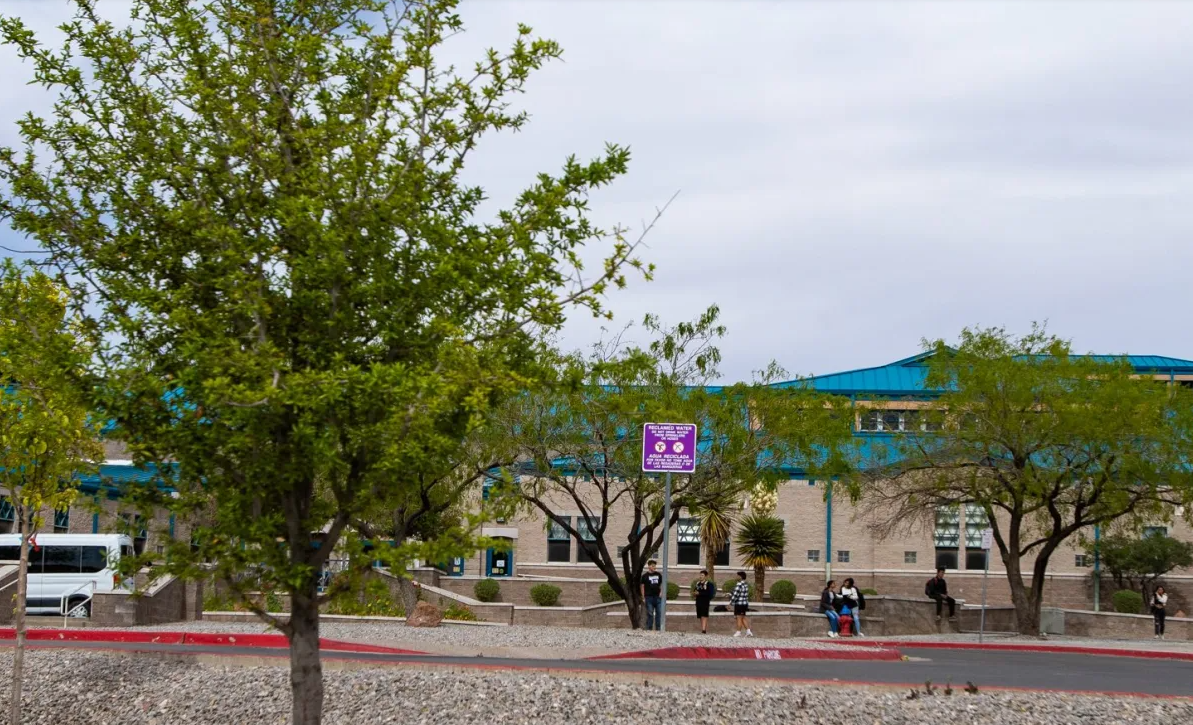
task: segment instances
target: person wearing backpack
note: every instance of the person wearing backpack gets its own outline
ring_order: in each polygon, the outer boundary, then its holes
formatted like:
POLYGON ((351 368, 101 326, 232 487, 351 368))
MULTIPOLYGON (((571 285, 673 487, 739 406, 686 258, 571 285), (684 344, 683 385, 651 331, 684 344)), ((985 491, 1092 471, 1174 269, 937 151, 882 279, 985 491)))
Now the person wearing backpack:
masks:
POLYGON ((845 579, 840 591, 840 597, 843 601, 843 605, 848 608, 853 621, 853 635, 862 638, 863 634, 860 628, 860 610, 865 609, 865 603, 864 596, 856 586, 853 578, 851 577, 845 579))
POLYGON ((955 621, 956 617, 955 613, 956 601, 948 595, 947 583, 944 577, 945 569, 938 567, 935 578, 929 579, 925 586, 925 595, 936 602, 936 618, 939 622, 942 617, 942 607, 947 602, 949 610, 949 621, 955 621))

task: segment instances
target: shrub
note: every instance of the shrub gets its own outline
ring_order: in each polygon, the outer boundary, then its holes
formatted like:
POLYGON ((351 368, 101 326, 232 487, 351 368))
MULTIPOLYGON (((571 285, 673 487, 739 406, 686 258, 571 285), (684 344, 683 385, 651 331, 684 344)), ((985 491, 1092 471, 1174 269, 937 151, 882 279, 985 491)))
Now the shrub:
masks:
POLYGON ((491 578, 487 578, 476 583, 474 587, 474 594, 476 599, 482 602, 492 602, 496 601, 500 594, 500 586, 498 582, 491 578))
POLYGON ((329 614, 357 616, 374 616, 401 617, 405 616, 404 607, 393 599, 385 583, 376 579, 369 579, 359 593, 346 590, 340 592, 332 597, 327 610, 329 614))
POLYGON ((680 587, 676 582, 668 581, 667 588, 667 592, 666 596, 667 600, 678 600, 680 592, 680 587))
POLYGON ((867 596, 877 596, 879 592, 875 589, 871 588, 865 588, 860 590, 861 594, 867 596))
POLYGON ((1119 613, 1136 614, 1141 614, 1143 611, 1143 597, 1141 593, 1133 590, 1121 590, 1114 593, 1112 598, 1114 611, 1119 613))
POLYGON ((788 580, 778 580, 770 587, 770 598, 772 602, 784 604, 791 604, 795 599, 797 591, 796 585, 792 582, 788 580))
MULTIPOLYGON (((617 594, 608 582, 603 582, 598 589, 602 603, 611 603, 617 601, 621 601, 621 597, 617 594)), ((624 580, 621 580, 623 587, 624 589, 624 580)))
POLYGON ((464 606, 457 603, 454 603, 443 611, 443 619, 448 620, 473 622, 478 621, 477 615, 471 610, 464 606))
POLYGON ((530 595, 535 604, 542 607, 548 607, 557 605, 562 592, 561 588, 553 585, 545 584, 538 584, 530 589, 530 595))

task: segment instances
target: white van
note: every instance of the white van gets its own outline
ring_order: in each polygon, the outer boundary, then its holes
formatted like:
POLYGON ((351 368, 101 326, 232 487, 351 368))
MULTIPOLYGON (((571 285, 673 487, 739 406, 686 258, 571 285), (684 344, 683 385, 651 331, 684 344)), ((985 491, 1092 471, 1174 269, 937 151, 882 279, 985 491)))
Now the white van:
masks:
MULTIPOLYGON (((115 569, 121 557, 133 555, 133 541, 129 535, 109 534, 36 534, 29 552, 28 581, 26 611, 30 614, 69 614, 83 618, 90 615, 90 596, 95 592, 108 592, 121 588, 131 590, 134 581, 122 581, 115 569)), ((19 562, 21 537, 17 534, 0 535, 0 561, 19 562)))

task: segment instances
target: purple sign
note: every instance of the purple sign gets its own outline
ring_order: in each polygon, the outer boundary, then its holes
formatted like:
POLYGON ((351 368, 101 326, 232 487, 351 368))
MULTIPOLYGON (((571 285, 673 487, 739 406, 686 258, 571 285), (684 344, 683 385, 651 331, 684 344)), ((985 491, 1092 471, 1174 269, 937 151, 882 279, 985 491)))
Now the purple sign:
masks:
POLYGON ((697 428, 695 424, 671 423, 645 423, 644 428, 642 467, 643 472, 660 472, 691 473, 695 471, 695 460, 697 436, 697 428))

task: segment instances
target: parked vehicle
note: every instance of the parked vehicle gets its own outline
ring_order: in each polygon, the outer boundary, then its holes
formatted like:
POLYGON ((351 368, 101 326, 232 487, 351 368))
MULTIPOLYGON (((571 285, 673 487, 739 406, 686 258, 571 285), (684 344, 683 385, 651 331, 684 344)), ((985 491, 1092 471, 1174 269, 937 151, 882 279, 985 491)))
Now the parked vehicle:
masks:
MULTIPOLYGON (((32 539, 29 556, 26 610, 28 614, 69 614, 76 617, 90 616, 92 595, 96 592, 108 592, 123 588, 131 591, 134 581, 122 579, 116 570, 121 557, 133 555, 133 541, 130 536, 117 534, 38 534, 32 539)), ((19 562, 21 537, 17 534, 0 535, 0 562, 19 562)))

